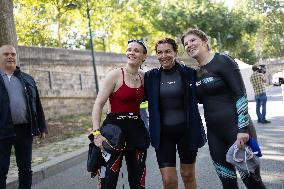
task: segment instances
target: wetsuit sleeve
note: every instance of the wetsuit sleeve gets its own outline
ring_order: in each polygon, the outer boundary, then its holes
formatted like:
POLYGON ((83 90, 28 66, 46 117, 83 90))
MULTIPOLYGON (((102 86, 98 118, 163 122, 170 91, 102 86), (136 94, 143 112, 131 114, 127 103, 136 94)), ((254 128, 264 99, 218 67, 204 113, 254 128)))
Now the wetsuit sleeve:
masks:
POLYGON ((197 77, 199 70, 194 70, 194 79, 195 89, 195 93, 197 101, 197 103, 202 104, 203 104, 201 97, 201 95, 198 95, 197 92, 197 86, 196 88, 197 84, 198 80, 197 82, 198 75, 197 77))
POLYGON ((248 131, 249 120, 248 109, 248 101, 246 96, 246 92, 242 77, 240 71, 240 70, 237 64, 234 60, 229 57, 224 55, 220 55, 220 59, 219 63, 220 66, 219 73, 224 79, 224 80, 232 91, 232 94, 236 102, 236 106, 238 117, 238 123, 239 133, 247 133, 248 131))

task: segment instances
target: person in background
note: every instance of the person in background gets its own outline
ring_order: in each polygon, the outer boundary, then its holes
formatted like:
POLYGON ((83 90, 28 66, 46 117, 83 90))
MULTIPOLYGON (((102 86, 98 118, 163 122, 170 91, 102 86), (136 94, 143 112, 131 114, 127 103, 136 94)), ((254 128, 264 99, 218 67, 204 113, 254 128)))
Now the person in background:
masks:
MULTIPOLYGON (((217 53, 212 53, 210 50, 208 38, 206 34, 202 31, 197 29, 190 29, 182 35, 181 40, 187 54, 198 62, 199 66, 198 73, 198 78, 196 83, 197 87, 197 94, 199 102, 203 104, 205 121, 206 121, 208 142, 211 157, 218 176, 222 183, 224 189, 236 189, 238 188, 236 171, 234 166, 226 161, 226 154, 231 146, 236 142, 241 149, 249 139, 249 132, 250 118, 248 112, 248 102, 246 96, 246 92, 240 71, 236 62, 230 57, 226 55, 217 53)), ((252 189, 256 188, 261 189, 265 188, 265 187, 260 176, 257 172, 251 173, 239 170, 242 179, 247 188, 252 189)))
POLYGON ((205 135, 200 115, 198 109, 195 84, 196 80, 196 71, 176 61, 178 46, 174 39, 169 38, 165 38, 158 41, 155 46, 157 58, 161 66, 153 69, 145 73, 145 85, 146 99, 148 100, 149 120, 149 128, 152 145, 155 148, 157 160, 162 177, 164 189, 178 189, 178 180, 176 168, 176 151, 178 151, 180 160, 180 172, 185 189, 197 189, 195 174, 195 164, 198 148, 202 147, 206 141, 205 135))
POLYGON ((40 139, 44 139, 47 132, 47 125, 35 81, 31 76, 21 71, 19 67, 17 67, 17 53, 15 48, 11 45, 4 45, 0 47, 0 125, 0 189, 6 189, 6 181, 10 163, 10 159, 12 146, 14 146, 19 179, 19 189, 30 189, 32 184, 32 171, 31 167, 32 155, 32 146, 33 136, 39 136, 40 139))
POLYGON ((101 180, 101 189, 115 189, 116 187, 122 160, 124 155, 126 161, 128 173, 128 178, 130 189, 141 189, 145 188, 146 164, 147 149, 149 145, 148 132, 139 114, 140 105, 144 98, 144 73, 139 68, 147 58, 147 49, 143 40, 129 40, 126 52, 127 63, 124 68, 112 70, 108 73, 102 86, 97 96, 93 109, 92 115, 93 129, 92 133, 94 137, 94 141, 95 145, 103 149, 102 143, 107 139, 101 135, 100 127, 101 117, 103 108, 108 99, 110 103, 110 113, 108 113, 102 125, 110 124, 117 125, 121 129, 125 136, 127 145, 125 150, 117 154, 111 154, 110 158, 106 163, 106 169, 104 173, 100 172, 100 177, 105 173, 105 177, 101 180))
POLYGON ((266 107, 267 99, 265 86, 266 80, 264 73, 264 70, 256 65, 253 65, 252 67, 253 73, 250 78, 254 91, 255 95, 256 107, 256 113, 258 118, 257 122, 259 123, 268 124, 266 123, 271 123, 270 121, 266 120, 266 107), (261 112, 260 110, 261 108, 261 112))

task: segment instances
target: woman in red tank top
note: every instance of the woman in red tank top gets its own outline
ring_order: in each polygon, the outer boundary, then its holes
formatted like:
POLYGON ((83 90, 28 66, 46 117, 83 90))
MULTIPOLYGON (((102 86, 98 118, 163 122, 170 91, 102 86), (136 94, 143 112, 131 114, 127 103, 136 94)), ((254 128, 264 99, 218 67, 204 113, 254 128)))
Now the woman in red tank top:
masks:
POLYGON ((108 73, 102 86, 98 94, 93 108, 92 117, 94 141, 95 145, 103 149, 102 142, 107 140, 101 135, 100 130, 101 126, 100 126, 102 111, 103 107, 109 98, 110 104, 110 111, 103 123, 102 127, 107 124, 113 124, 119 126, 125 135, 127 146, 125 150, 115 154, 111 154, 110 159, 106 162, 105 177, 101 179, 101 189, 115 189, 123 156, 125 156, 127 166, 130 189, 136 189, 145 188, 145 179, 146 167, 145 163, 146 159, 146 149, 148 148, 149 144, 148 134, 143 122, 140 117, 139 112, 139 107, 144 98, 144 73, 139 69, 145 60, 147 55, 147 50, 146 46, 142 40, 129 40, 126 52, 127 62, 125 67, 113 70, 108 73))

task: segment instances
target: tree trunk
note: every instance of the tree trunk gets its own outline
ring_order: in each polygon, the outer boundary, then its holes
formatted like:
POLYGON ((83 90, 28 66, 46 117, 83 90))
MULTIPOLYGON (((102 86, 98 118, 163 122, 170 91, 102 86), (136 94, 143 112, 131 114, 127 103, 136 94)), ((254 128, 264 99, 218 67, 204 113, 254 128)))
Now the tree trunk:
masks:
POLYGON ((17 40, 16 31, 13 14, 13 0, 0 0, 0 46, 7 44, 13 45, 13 46, 17 48, 17 40))

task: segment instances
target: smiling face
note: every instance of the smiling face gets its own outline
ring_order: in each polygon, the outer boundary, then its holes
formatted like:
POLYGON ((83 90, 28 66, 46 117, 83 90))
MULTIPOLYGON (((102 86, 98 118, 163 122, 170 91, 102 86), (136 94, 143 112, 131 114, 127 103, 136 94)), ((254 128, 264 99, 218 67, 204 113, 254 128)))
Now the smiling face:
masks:
POLYGON ((205 53, 209 51, 208 46, 208 40, 206 41, 202 40, 201 38, 194 34, 189 34, 184 37, 183 45, 184 45, 185 50, 189 56, 196 59, 201 56, 205 53))
POLYGON ((142 45, 136 42, 133 42, 129 43, 126 51, 127 63, 131 65, 139 66, 142 65, 146 58, 146 56, 144 48, 142 45))
POLYGON ((157 60, 158 58, 159 62, 164 69, 168 69, 172 68, 175 64, 174 58, 175 59, 177 55, 175 51, 174 50, 172 45, 168 43, 162 43, 157 45, 156 50, 157 60))
POLYGON ((16 68, 17 62, 16 64, 17 58, 17 56, 16 51, 14 47, 9 45, 5 45, 0 48, 0 68, 4 70, 2 71, 6 71, 13 72, 16 68))

